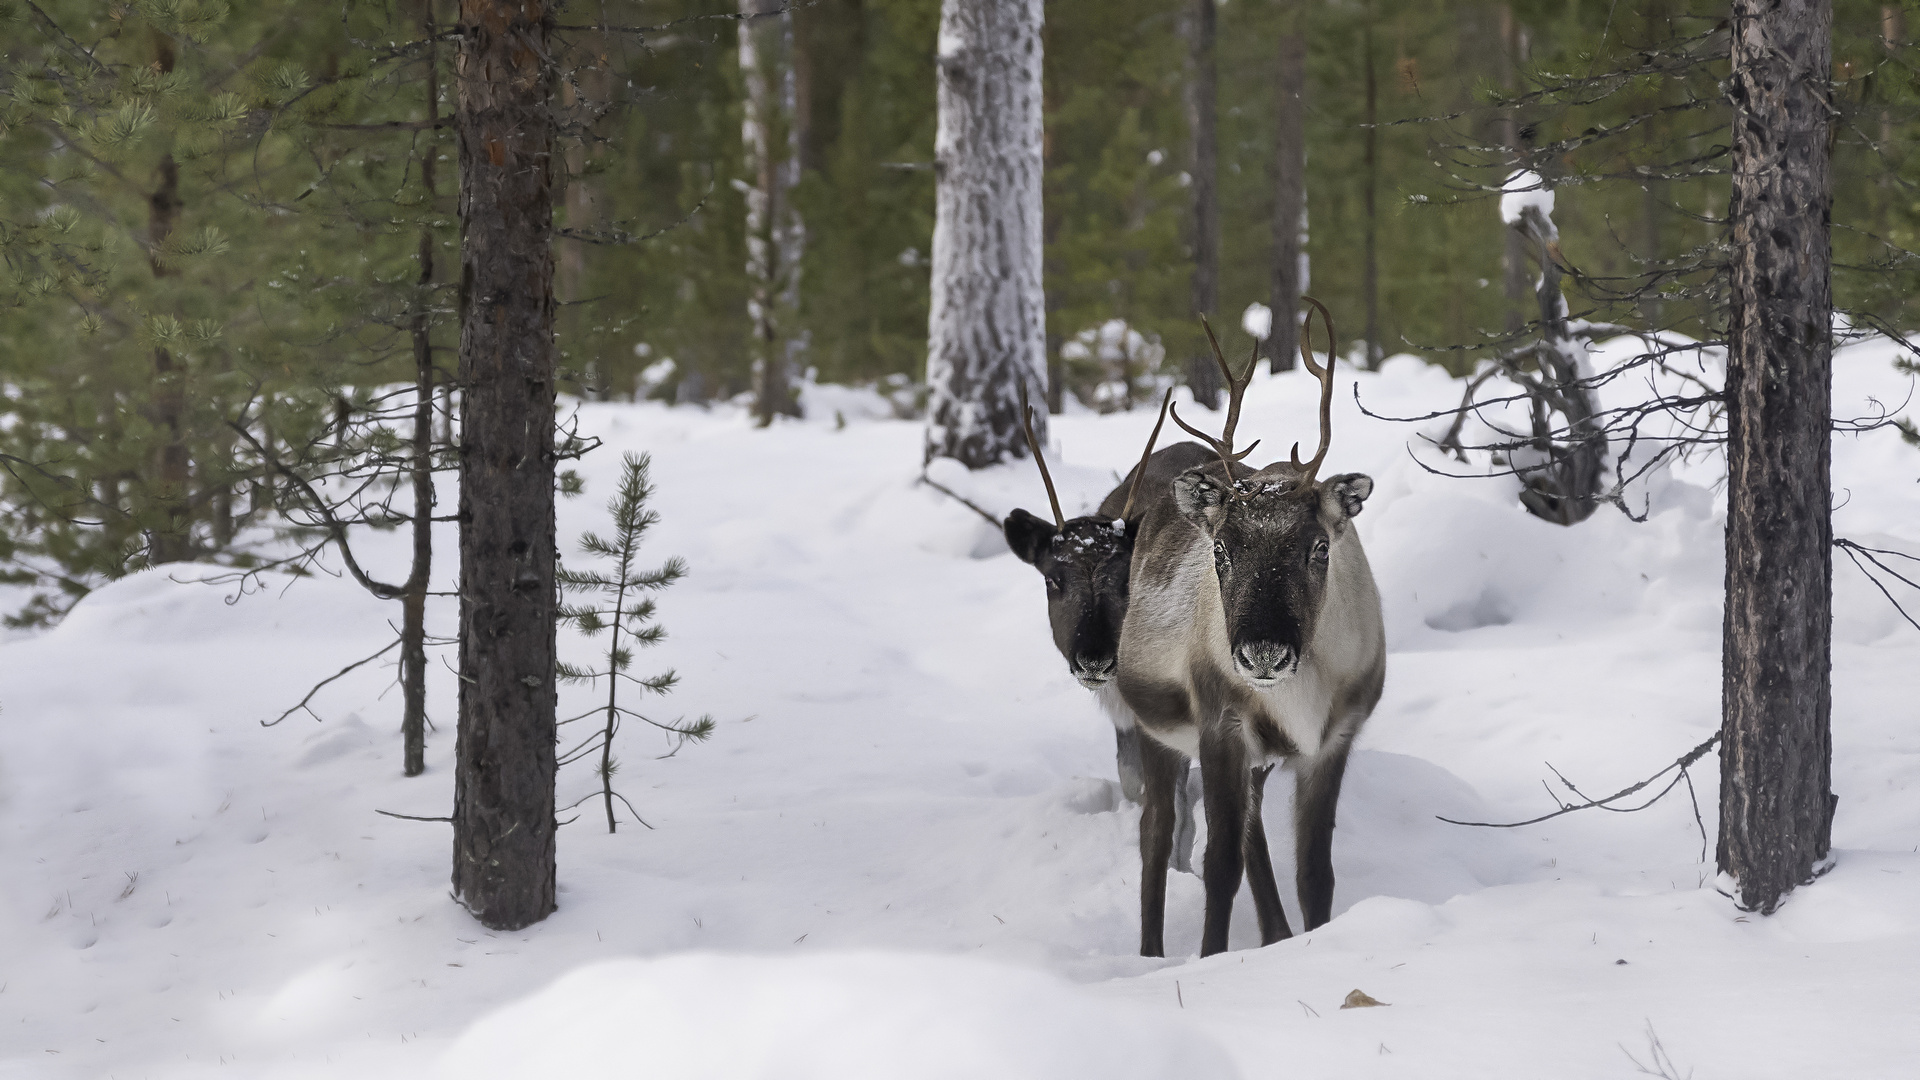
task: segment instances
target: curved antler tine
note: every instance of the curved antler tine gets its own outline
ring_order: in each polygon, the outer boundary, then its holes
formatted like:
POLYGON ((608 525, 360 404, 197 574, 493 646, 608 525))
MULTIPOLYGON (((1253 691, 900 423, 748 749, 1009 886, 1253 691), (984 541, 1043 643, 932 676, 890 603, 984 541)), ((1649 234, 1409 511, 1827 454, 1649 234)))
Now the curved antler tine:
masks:
POLYGON ((1230 388, 1234 384, 1235 380, 1229 363, 1225 357, 1206 316, 1202 314, 1200 318, 1211 346, 1212 352, 1230 388))
POLYGON ((1060 504, 1040 447, 1035 437, 1031 422, 1032 410, 1028 402, 1024 375, 1018 386, 1020 400, 1022 425, 1026 440, 1033 454, 1045 485, 1057 528, 1064 531, 1065 523, 1060 504))
POLYGON ((1324 368, 1312 360, 1307 331, 1311 318, 1311 313, 1303 320, 1302 353, 1308 370, 1318 378, 1322 386, 1319 415, 1320 427, 1320 439, 1318 449, 1312 460, 1303 466, 1299 463, 1296 445, 1293 457, 1293 464, 1304 469, 1304 477, 1309 483, 1315 478, 1330 446, 1331 436, 1331 403, 1334 390, 1333 368, 1337 360, 1337 348, 1333 322, 1326 306, 1313 297, 1303 295, 1302 299, 1319 312, 1328 335, 1328 360, 1324 368))
POLYGON ((1171 406, 1172 386, 1165 393, 1159 415, 1136 470, 1121 516, 1123 521, 1131 518, 1133 507, 1148 463, 1171 406))
POLYGON ((1177 425, 1189 434, 1201 440, 1212 448, 1218 449, 1219 443, 1217 439, 1200 431, 1188 424, 1178 416, 1177 405, 1170 407, 1169 412, 1177 425))

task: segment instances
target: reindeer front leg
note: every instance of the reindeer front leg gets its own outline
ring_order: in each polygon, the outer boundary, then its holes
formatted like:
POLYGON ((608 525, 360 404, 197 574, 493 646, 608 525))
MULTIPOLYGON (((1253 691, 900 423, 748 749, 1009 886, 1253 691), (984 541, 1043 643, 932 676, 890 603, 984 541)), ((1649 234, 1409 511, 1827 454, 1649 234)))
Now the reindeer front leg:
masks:
POLYGON ((1200 757, 1208 838, 1203 863, 1205 910, 1201 956, 1206 957, 1226 950, 1233 903, 1243 874, 1251 779, 1245 744, 1234 723, 1225 719, 1202 725, 1200 733, 1200 757))
POLYGON ((1137 726, 1135 731, 1142 769, 1142 811, 1140 829, 1141 883, 1141 956, 1164 957, 1164 923, 1165 895, 1169 856, 1173 847, 1177 790, 1188 761, 1176 751, 1139 732, 1137 726))
POLYGON ((1249 778, 1249 802, 1244 854, 1247 881, 1254 900, 1263 946, 1289 938, 1291 933, 1278 890, 1263 822, 1263 801, 1264 787, 1274 767, 1270 765, 1251 770, 1249 778))
POLYGON ((1297 770, 1294 807, 1297 872, 1296 882, 1305 930, 1312 931, 1330 920, 1335 882, 1331 854, 1336 809, 1350 748, 1348 739, 1336 739, 1329 742, 1313 760, 1297 770))

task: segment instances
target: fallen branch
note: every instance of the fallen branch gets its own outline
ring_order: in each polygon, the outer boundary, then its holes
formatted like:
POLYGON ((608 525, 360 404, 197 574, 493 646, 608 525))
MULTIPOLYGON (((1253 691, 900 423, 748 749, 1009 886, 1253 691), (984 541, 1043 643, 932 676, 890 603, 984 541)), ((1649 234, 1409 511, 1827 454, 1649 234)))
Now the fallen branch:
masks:
POLYGON ((288 709, 271 721, 261 721, 261 726, 274 726, 296 712, 304 710, 319 719, 308 707, 309 702, 322 688, 355 670, 377 659, 401 644, 401 639, 397 638, 374 654, 348 665, 333 675, 314 685, 296 705, 288 709))
MULTIPOLYGON (((1512 828, 1535 824, 1583 809, 1599 808, 1621 813, 1635 812, 1645 809, 1661 799, 1684 779, 1691 784, 1686 771, 1720 741, 1721 735, 1717 732, 1685 755, 1649 777, 1611 795, 1579 804, 1563 804, 1554 812, 1522 821, 1506 823, 1463 821, 1436 815, 1438 819, 1452 824, 1475 827, 1512 828), (1665 775, 1677 770, 1678 774, 1665 788, 1639 806, 1628 808, 1615 807, 1611 804, 1646 788, 1665 775)), ((1548 768, 1576 795, 1583 795, 1576 787, 1549 764, 1548 768)))
POLYGON ((1002 521, 970 500, 940 483, 923 473, 919 478, 919 482, 923 483, 961 503, 984 519, 997 530, 1002 529, 1002 521))
POLYGON ((432 822, 453 822, 453 818, 449 816, 445 817, 429 817, 403 814, 382 810, 376 808, 376 813, 391 817, 409 820, 432 822))

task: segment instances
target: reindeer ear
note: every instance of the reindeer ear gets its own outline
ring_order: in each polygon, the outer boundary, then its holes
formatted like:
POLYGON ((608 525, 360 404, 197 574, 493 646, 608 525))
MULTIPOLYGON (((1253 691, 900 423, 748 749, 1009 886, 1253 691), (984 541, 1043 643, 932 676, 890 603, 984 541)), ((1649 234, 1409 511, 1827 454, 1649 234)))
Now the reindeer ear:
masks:
POLYGON ((1031 565, 1035 564, 1057 533, 1056 527, 1051 523, 1035 516, 1022 509, 1014 509, 1003 522, 1003 532, 1009 547, 1020 560, 1031 565))
POLYGON ((1226 489, 1201 466, 1187 470, 1176 477, 1172 485, 1176 508, 1183 517, 1202 530, 1210 532, 1217 523, 1227 496, 1226 489))
POLYGON ((1373 490, 1374 483, 1370 477, 1360 473, 1349 473, 1332 477, 1322 483, 1322 514, 1329 519, 1336 520, 1349 519, 1358 515, 1373 490))

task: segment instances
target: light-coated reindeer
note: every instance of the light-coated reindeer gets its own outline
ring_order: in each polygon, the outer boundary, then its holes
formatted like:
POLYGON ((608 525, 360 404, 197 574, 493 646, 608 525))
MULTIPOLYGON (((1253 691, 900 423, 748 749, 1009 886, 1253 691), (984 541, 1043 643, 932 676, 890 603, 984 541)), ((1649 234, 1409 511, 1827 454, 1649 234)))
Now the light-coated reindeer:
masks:
MULTIPOLYGON (((1384 681, 1385 647, 1379 595, 1353 522, 1373 488, 1371 478, 1355 473, 1317 477, 1329 447, 1334 354, 1331 318, 1312 300, 1328 327, 1328 366, 1316 364, 1302 334, 1303 363, 1322 383, 1319 450, 1308 463, 1292 458, 1243 475, 1237 464, 1255 447, 1232 448, 1242 399, 1253 370, 1236 380, 1216 341, 1212 346, 1231 388, 1228 416, 1219 440, 1175 422, 1214 447, 1216 459, 1175 476, 1169 498, 1148 501, 1137 530, 1116 683, 1139 726, 1151 739, 1200 761, 1208 835, 1202 874, 1206 894, 1201 956, 1225 950, 1232 904, 1244 868, 1253 894, 1263 945, 1291 936, 1274 877, 1261 817, 1262 789, 1272 764, 1283 763, 1295 774, 1294 825, 1298 892, 1304 926, 1312 930, 1330 918, 1334 881, 1331 853, 1336 804, 1352 742, 1379 699, 1384 681)), ((1162 771, 1167 755, 1143 755, 1147 773, 1142 826, 1142 955, 1164 955, 1165 852, 1172 839, 1171 815, 1160 811, 1175 776, 1162 771)))

